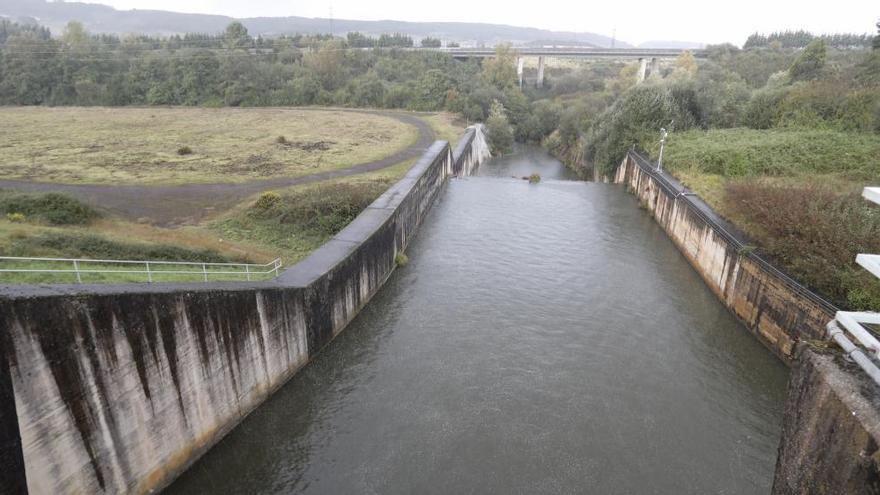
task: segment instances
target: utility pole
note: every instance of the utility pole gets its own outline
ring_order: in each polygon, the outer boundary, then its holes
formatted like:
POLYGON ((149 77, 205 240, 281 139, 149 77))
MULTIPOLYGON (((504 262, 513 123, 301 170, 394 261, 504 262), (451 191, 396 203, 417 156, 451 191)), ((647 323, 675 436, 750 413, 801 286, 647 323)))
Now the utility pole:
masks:
POLYGON ((616 40, 616 27, 613 28, 611 43, 611 48, 613 49, 615 48, 616 40))
POLYGON ((665 128, 660 128, 661 133, 660 148, 658 160, 657 165, 656 172, 662 173, 662 162, 664 149, 666 140, 668 133, 665 128))
POLYGON ((332 2, 330 2, 329 11, 329 26, 331 38, 333 37, 333 7, 332 2))

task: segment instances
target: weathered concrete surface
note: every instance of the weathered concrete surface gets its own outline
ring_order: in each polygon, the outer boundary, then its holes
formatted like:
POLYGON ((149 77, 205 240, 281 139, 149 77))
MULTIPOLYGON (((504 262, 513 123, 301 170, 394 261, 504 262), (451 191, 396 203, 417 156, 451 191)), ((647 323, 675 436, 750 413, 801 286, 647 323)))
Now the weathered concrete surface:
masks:
POLYGON ((473 143, 482 142, 479 128, 466 133, 467 144, 457 147, 456 161, 447 142, 437 141, 408 173, 327 244, 271 282, 251 283, 0 287, 0 463, 0 493, 146 493, 163 488, 303 366, 353 319, 393 272, 395 255, 408 245, 449 175, 473 169, 473 143))
POLYGON ((880 494, 880 412, 880 388, 852 363, 848 363, 839 353, 819 353, 806 344, 801 344, 791 377, 776 471, 772 494, 777 495, 828 494, 880 494))
POLYGON ((822 340, 825 335, 824 325, 834 317, 834 307, 752 254, 733 227, 726 224, 700 200, 687 192, 681 185, 667 176, 654 173, 650 164, 645 163, 638 155, 630 152, 616 172, 615 182, 626 184, 666 232, 720 300, 744 323, 747 328, 786 363, 791 364, 795 345, 802 340, 822 340))

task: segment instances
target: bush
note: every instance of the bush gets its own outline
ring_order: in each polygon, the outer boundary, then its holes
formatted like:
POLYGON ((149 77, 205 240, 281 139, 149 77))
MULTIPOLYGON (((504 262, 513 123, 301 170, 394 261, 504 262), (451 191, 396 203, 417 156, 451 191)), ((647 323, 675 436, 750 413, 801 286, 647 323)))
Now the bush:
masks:
POLYGON ((536 184, 540 182, 541 180, 541 176, 536 173, 532 173, 528 178, 530 184, 536 184))
POLYGON ((880 310, 880 282, 855 263, 856 254, 864 252, 875 253, 880 251, 880 209, 861 198, 858 193, 842 194, 821 186, 777 186, 755 181, 728 183, 725 193, 726 207, 742 216, 749 227, 750 233, 766 252, 792 275, 830 298, 836 304, 846 308, 864 310, 880 310))
POLYGON ((177 154, 181 156, 189 155, 193 153, 193 150, 188 146, 182 146, 177 149, 177 154))
POLYGON ((289 145, 290 143, 285 136, 281 135, 276 138, 275 142, 280 145, 289 145))
POLYGON ((496 100, 492 105, 489 117, 486 122, 487 134, 488 140, 493 154, 502 154, 510 150, 513 144, 514 139, 513 130, 508 121, 506 113, 502 104, 496 100))
POLYGON ((278 204, 281 200, 281 196, 277 193, 273 191, 269 191, 262 193, 252 207, 262 210, 266 210, 270 209, 278 204))
POLYGON ((6 218, 7 216, 7 220, 13 223, 23 223, 27 220, 25 215, 21 213, 16 212, 14 213, 7 213, 6 218))
POLYGON ((98 213, 91 207, 69 196, 59 193, 21 193, 0 191, 0 211, 9 214, 19 214, 29 218, 37 219, 55 225, 84 225, 98 217, 98 213))
POLYGON ((746 108, 744 118, 744 124, 753 129, 768 129, 776 125, 778 121, 779 107, 780 102, 784 99, 787 93, 787 89, 779 88, 768 88, 754 92, 746 108))

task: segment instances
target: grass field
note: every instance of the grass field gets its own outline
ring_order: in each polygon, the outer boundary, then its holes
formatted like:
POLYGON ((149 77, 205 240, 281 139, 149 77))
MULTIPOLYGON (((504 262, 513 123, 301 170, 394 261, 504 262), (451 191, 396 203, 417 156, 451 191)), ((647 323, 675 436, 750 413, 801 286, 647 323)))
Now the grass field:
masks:
MULTIPOLYGON (((390 185, 403 176, 416 160, 409 160, 374 172, 279 189, 279 203, 272 208, 254 208, 262 193, 253 195, 228 211, 219 211, 199 224, 168 229, 102 214, 100 203, 87 205, 65 195, 0 191, 0 256, 8 256, 175 261, 267 263, 280 256, 285 267, 294 264, 330 238, 390 185)), ((214 116, 216 122, 192 123, 207 128, 240 118, 239 110, 169 109, 24 109, 0 108, 0 116, 15 114, 18 124, 27 128, 14 131, 17 137, 30 134, 35 141, 41 135, 36 126, 57 111, 70 124, 77 121, 81 126, 73 131, 82 136, 107 136, 112 125, 103 121, 102 113, 116 114, 113 119, 149 118, 143 113, 185 115, 188 120, 199 114, 214 116)), ((268 110, 241 110, 251 118, 258 116, 301 115, 315 125, 326 119, 349 119, 347 123, 338 123, 333 140, 375 155, 360 154, 352 164, 378 159, 404 148, 410 143, 382 147, 373 142, 377 134, 399 126, 415 129, 390 118, 332 110, 268 110), (366 122, 375 122, 380 128, 364 127, 366 122), (358 136, 363 136, 367 146, 359 144, 358 136)), ((61 183, 84 182, 151 185, 168 183, 168 177, 154 171, 134 176, 127 171, 139 168, 130 161, 137 158, 119 147, 117 157, 112 150, 96 151, 97 155, 74 160, 78 167, 58 169, 59 175, 32 177, 61 183), (97 156, 119 161, 116 167, 82 165, 88 160, 98 164, 97 156), (101 177, 114 168, 113 180, 101 177), (79 173, 75 179, 65 173, 79 173)), ((414 115, 428 123, 437 138, 454 144, 463 132, 463 124, 447 113, 414 115)), ((0 273, 0 283, 71 283, 77 281, 74 273, 0 273)), ((82 282, 146 282, 144 273, 82 274, 82 282)), ((0 262, 0 268, 72 269, 70 262, 5 262, 0 262)), ((197 172, 166 163, 178 182, 219 181, 215 178, 186 176, 197 172)), ((204 280, 199 266, 192 275, 153 274, 153 281, 183 282, 204 280)), ((200 140, 207 156, 218 153, 208 145, 228 150, 237 138, 228 133, 219 141, 200 140)), ((64 138, 43 136, 43 150, 64 147, 64 138)), ((6 150, 20 151, 8 142, 0 144, 0 162, 8 161, 6 150)), ((246 280, 246 276, 209 274, 209 280, 246 280)), ((141 143, 159 143, 157 137, 130 136, 126 138, 141 143)), ((8 165, 0 164, 0 177, 10 178, 8 165)), ((155 264, 154 271, 174 269, 173 265, 155 264)), ((235 175, 231 180, 240 181, 260 176, 235 175)), ((171 127, 157 131, 171 140, 171 127)), ((99 265, 91 268, 116 269, 120 267, 99 265)), ((266 277, 252 276, 253 281, 266 277)), ((140 265, 133 270, 145 270, 140 265)))
POLYGON ((260 108, 238 109, 174 108, 82 108, 0 107, 0 177, 67 183, 136 184, 157 184, 230 182, 282 176, 293 177, 384 158, 411 145, 417 139, 417 130, 391 117, 338 110, 260 108))

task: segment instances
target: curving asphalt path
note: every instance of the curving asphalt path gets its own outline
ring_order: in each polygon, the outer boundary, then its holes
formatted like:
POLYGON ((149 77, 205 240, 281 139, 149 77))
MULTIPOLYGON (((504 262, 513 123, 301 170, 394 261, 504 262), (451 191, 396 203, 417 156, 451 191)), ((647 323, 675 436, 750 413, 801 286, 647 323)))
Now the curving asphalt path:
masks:
POLYGON ((238 183, 183 184, 170 186, 156 185, 95 185, 63 184, 7 179, 0 180, 0 188, 31 192, 55 191, 69 194, 112 213, 131 220, 146 218, 153 225, 169 227, 196 223, 210 214, 231 208, 248 197, 261 191, 321 181, 333 178, 355 175, 383 169, 420 156, 434 142, 434 133, 429 124, 415 116, 393 112, 371 111, 358 112, 387 116, 417 128, 419 137, 412 146, 382 159, 338 169, 292 178, 282 177, 238 183))

